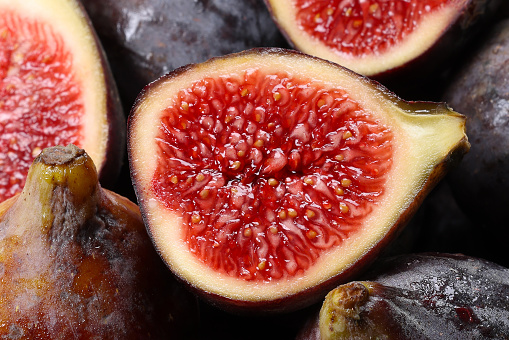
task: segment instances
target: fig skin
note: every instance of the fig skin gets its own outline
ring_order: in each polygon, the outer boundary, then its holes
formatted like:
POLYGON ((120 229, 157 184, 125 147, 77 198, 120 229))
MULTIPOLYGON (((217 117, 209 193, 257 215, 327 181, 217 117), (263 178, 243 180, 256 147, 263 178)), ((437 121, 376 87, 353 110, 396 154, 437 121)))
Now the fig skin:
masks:
POLYGON ((489 261, 460 254, 432 253, 422 253, 382 259, 373 266, 374 270, 364 276, 365 281, 353 281, 338 287, 329 293, 324 302, 320 311, 310 318, 297 337, 298 340, 359 339, 385 338, 392 339, 460 339, 505 339, 509 333, 509 269, 489 261))
POLYGON ((154 250, 147 235, 137 206, 125 198, 100 187, 97 181, 97 173, 91 158, 80 148, 70 146, 45 148, 31 166, 26 184, 22 192, 0 204, 0 233, 1 287, 2 305, 0 309, 0 334, 4 337, 20 339, 124 339, 167 338, 182 339, 195 338, 198 319, 197 300, 180 287, 166 269, 154 250))
MULTIPOLYGON (((81 148, 86 148, 93 159, 99 174, 99 180, 104 187, 113 188, 119 176, 126 151, 125 139, 126 135, 126 117, 120 99, 117 86, 101 43, 84 8, 78 0, 66 0, 18 1, 0 0, 0 13, 5 13, 10 11, 26 16, 27 20, 36 21, 54 31, 56 36, 61 36, 64 43, 63 49, 68 51, 73 57, 75 75, 82 86, 84 113, 85 135, 77 143, 81 148)), ((19 149, 26 149, 27 145, 20 145, 19 149)))
MULTIPOLYGON (((509 180, 507 176, 509 169, 509 121, 507 117, 509 94, 509 83, 506 78, 509 73, 509 19, 498 24, 483 41, 461 68, 448 88, 443 98, 455 109, 459 110, 467 116, 467 130, 472 143, 471 152, 455 170, 448 176, 453 192, 461 207, 467 215, 478 223, 494 226, 505 226, 509 217, 507 206, 509 206, 509 180)), ((501 240, 505 238, 500 236, 499 231, 507 236, 506 228, 497 228, 495 239, 501 240)))
MULTIPOLYGON (((128 141, 128 152, 132 179, 145 223, 157 250, 173 272, 194 291, 211 304, 231 312, 256 313, 271 312, 280 313, 300 309, 315 303, 340 282, 344 282, 358 274, 399 234, 427 194, 442 178, 450 166, 455 164, 470 147, 463 132, 464 124, 462 116, 452 111, 444 104, 424 102, 405 102, 374 81, 327 61, 290 50, 274 49, 254 49, 210 60, 202 64, 188 65, 158 79, 143 90, 134 105, 129 118, 128 141), (300 75, 308 77, 312 69, 314 76, 324 78, 333 83, 335 76, 346 81, 341 85, 348 89, 347 83, 360 92, 355 95, 363 99, 368 107, 394 106, 395 111, 408 118, 402 126, 395 124, 394 129, 406 134, 407 130, 403 126, 413 119, 417 119, 424 130, 444 129, 447 143, 437 142, 439 137, 433 137, 433 142, 423 142, 418 156, 405 156, 400 159, 413 160, 405 164, 413 167, 418 163, 414 157, 424 157, 431 144, 444 146, 452 142, 451 149, 436 151, 440 154, 436 164, 427 165, 426 179, 419 185, 411 199, 407 200, 393 221, 384 227, 383 235, 371 244, 361 242, 354 246, 360 255, 354 259, 352 253, 344 256, 353 258, 341 269, 327 277, 318 268, 313 268, 313 274, 304 275, 302 280, 285 280, 272 285, 262 281, 260 285, 241 282, 232 283, 233 278, 218 277, 183 250, 180 228, 182 219, 176 212, 167 212, 162 203, 155 199, 150 184, 153 174, 157 152, 152 140, 158 127, 159 114, 179 86, 189 86, 193 79, 216 76, 222 72, 230 74, 249 67, 253 65, 262 65, 268 69, 284 70, 289 65, 300 75), (303 279, 315 282, 304 287, 303 279), (451 138, 451 131, 461 132, 451 138), (431 123, 436 119, 437 126, 431 123), (218 282, 224 280, 220 287, 218 282)), ((329 259, 329 263, 342 261, 346 262, 345 258, 329 259)), ((403 148, 408 150, 418 146, 410 143, 403 148)), ((395 212, 385 212, 382 220, 395 212)), ((399 189, 408 188, 400 184, 399 189)), ((406 177, 410 172, 404 171, 406 177)))
POLYGON ((263 3, 258 0, 202 0, 198 1, 180 0, 126 0, 114 1, 92 0, 81 0, 93 22, 105 47, 118 83, 124 107, 131 107, 138 94, 144 86, 172 70, 184 65, 201 62, 210 58, 255 47, 270 46, 280 46, 284 40, 263 3))

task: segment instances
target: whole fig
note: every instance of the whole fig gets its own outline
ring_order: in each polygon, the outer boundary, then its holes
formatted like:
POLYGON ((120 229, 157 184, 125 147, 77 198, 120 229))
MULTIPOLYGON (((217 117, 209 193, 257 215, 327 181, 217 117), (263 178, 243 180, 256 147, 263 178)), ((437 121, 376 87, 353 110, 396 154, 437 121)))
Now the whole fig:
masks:
POLYGON ((193 336, 190 326, 197 321, 196 301, 177 285, 156 254, 145 231, 137 205, 128 200, 99 186, 95 165, 83 149, 70 145, 44 149, 31 166, 24 189, 20 194, 5 201, 0 205, 0 338, 12 339, 106 339, 189 338, 193 336))
POLYGON ((367 281, 355 281, 339 286, 328 294, 320 311, 308 322, 299 335, 298 340, 322 339, 471 339, 506 339, 509 332, 509 269, 485 260, 457 254, 431 253, 403 255, 382 260, 377 263, 374 271, 366 276, 367 281))

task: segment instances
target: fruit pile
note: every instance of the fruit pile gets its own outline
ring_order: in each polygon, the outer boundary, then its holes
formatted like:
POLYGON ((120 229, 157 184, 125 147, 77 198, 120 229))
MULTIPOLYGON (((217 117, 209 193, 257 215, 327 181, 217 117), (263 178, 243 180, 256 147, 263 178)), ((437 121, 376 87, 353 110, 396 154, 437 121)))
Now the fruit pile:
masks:
POLYGON ((505 252, 509 198, 508 156, 509 62, 509 5, 503 0, 320 1, 316 0, 123 0, 114 2, 91 0, 0 0, 0 272, 2 296, 0 336, 19 339, 101 338, 108 339, 353 339, 505 338, 509 332, 509 259, 505 252))

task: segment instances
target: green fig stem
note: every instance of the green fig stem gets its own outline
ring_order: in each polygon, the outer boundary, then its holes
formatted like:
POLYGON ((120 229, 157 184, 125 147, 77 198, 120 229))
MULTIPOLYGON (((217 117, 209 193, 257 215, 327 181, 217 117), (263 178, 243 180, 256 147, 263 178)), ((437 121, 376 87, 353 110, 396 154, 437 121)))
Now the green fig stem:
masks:
POLYGON ((328 293, 320 311, 319 322, 319 327, 322 340, 343 339, 350 339, 352 335, 352 331, 356 322, 360 319, 360 315, 363 305, 368 301, 372 288, 369 282, 351 282, 340 286, 328 293))
POLYGON ((45 149, 41 153, 34 161, 28 173, 25 186, 13 209, 24 213, 13 216, 20 216, 32 222, 19 224, 29 228, 40 226, 42 234, 47 234, 50 239, 64 239, 66 235, 73 240, 82 225, 96 213, 100 194, 97 171, 93 162, 85 151, 73 145, 67 146, 57 146, 45 149))

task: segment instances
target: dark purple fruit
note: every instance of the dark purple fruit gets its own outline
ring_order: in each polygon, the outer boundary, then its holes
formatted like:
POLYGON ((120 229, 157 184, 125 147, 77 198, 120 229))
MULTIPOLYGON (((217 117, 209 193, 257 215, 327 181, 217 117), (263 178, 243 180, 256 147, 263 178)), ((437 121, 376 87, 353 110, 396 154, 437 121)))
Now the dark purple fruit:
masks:
POLYGON ((472 256, 482 257, 486 259, 486 249, 490 245, 485 245, 479 242, 479 225, 465 214, 459 206, 447 181, 441 181, 427 197, 410 223, 405 230, 415 230, 416 232, 413 236, 410 251, 407 247, 406 253, 413 252, 443 252, 454 253, 458 252, 467 253, 472 256))
POLYGON ((283 40, 262 1, 256 0, 143 0, 82 0, 102 41, 112 65, 113 72, 117 80, 121 96, 125 105, 130 107, 139 92, 145 85, 175 68, 191 63, 202 62, 212 57, 260 46, 276 46, 283 40))
POLYGON ((468 215, 480 223, 490 224, 494 227, 507 225, 509 218, 509 83, 509 20, 500 23, 485 40, 479 49, 461 70, 446 92, 444 98, 454 109, 459 110, 467 116, 467 130, 472 146, 471 151, 461 164, 449 177, 452 188, 460 205, 468 215))
POLYGON ((507 339, 509 332, 509 269, 488 261, 461 255, 430 253, 395 257, 375 263, 373 272, 365 277, 368 281, 355 281, 339 286, 328 294, 319 313, 309 321, 298 336, 298 340, 363 339, 507 339))

